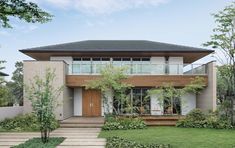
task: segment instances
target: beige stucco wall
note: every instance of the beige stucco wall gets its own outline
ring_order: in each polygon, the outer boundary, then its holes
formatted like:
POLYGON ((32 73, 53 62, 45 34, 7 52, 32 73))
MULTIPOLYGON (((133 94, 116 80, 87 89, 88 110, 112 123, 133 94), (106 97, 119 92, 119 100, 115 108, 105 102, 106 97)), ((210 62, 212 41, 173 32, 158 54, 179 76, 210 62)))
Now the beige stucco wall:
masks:
POLYGON ((208 82, 208 86, 198 95, 197 96, 196 107, 202 109, 203 111, 207 111, 212 110, 213 112, 216 108, 216 63, 217 62, 213 61, 207 64, 208 82))
MULTIPOLYGON (((62 61, 24 61, 24 68, 23 66, 24 74, 24 83, 25 85, 30 86, 31 80, 33 83, 33 77, 37 75, 40 77, 44 77, 45 75, 46 68, 55 69, 55 75, 56 75, 55 79, 53 83, 54 83, 55 88, 62 86, 64 86, 64 88, 60 95, 58 96, 57 101, 58 105, 56 108, 55 113, 56 117, 58 120, 62 120, 71 116, 72 116, 73 110, 73 104, 72 106, 73 99, 72 90, 69 88, 65 86, 65 78, 67 71, 67 65, 62 61)), ((31 102, 27 99, 27 95, 25 90, 24 92, 24 113, 28 113, 32 111, 31 102)))

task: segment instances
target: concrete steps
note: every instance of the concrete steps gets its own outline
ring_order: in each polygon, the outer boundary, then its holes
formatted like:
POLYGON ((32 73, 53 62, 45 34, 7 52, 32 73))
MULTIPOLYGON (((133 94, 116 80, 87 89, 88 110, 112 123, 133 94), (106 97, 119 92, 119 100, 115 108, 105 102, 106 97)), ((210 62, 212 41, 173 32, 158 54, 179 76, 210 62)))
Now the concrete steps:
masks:
POLYGON ((60 127, 63 128, 101 128, 104 124, 104 118, 102 117, 73 117, 66 119, 62 121, 60 121, 60 127))

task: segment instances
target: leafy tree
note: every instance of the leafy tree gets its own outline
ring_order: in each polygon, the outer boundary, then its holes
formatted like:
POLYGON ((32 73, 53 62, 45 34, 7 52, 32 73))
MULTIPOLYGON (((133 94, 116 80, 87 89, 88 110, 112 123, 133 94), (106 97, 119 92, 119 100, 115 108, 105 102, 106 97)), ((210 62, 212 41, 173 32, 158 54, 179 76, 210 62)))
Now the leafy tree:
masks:
POLYGON ((48 143, 50 133, 52 129, 54 129, 56 125, 54 124, 55 118, 54 111, 57 106, 57 104, 56 100, 63 88, 62 86, 57 88, 54 88, 53 81, 54 83, 55 76, 55 72, 50 70, 51 69, 47 69, 46 72, 45 76, 42 78, 38 77, 40 76, 35 76, 33 80, 32 79, 31 84, 30 86, 26 86, 26 90, 28 99, 31 100, 33 109, 36 115, 40 125, 41 136, 42 142, 46 143, 47 141, 48 143))
MULTIPOLYGON (((173 100, 178 99, 180 100, 183 95, 187 93, 193 93, 197 94, 204 89, 205 85, 204 82, 204 78, 198 76, 190 82, 191 83, 187 85, 183 88, 175 88, 171 83, 167 83, 160 87, 152 89, 148 91, 148 97, 152 95, 157 95, 158 97, 159 105, 163 107, 165 101, 169 103, 167 107, 168 109, 168 106, 171 110, 171 113, 173 113, 173 107, 175 104, 173 103, 177 103, 173 100)), ((184 103, 183 101, 182 103, 184 103)))
POLYGON ((234 122, 233 115, 233 102, 235 98, 235 31, 235 2, 232 2, 232 4, 228 6, 227 6, 221 11, 213 15, 217 24, 216 28, 213 29, 214 34, 211 37, 211 41, 208 42, 203 45, 208 46, 209 46, 213 48, 218 49, 221 54, 218 54, 217 58, 222 64, 226 64, 226 74, 221 77, 222 79, 226 79, 222 81, 227 81, 227 87, 228 91, 227 96, 226 98, 230 100, 231 104, 230 106, 231 110, 231 122, 234 122))
MULTIPOLYGON (((107 91, 111 91, 113 96, 112 95, 112 100, 115 96, 115 99, 122 103, 127 102, 127 98, 126 91, 132 86, 130 85, 122 82, 129 77, 125 74, 126 71, 126 67, 116 67, 112 65, 107 65, 107 66, 101 69, 101 78, 96 80, 90 81, 86 84, 86 89, 96 89, 100 90, 102 95, 103 101, 103 105, 106 105, 108 113, 109 113, 110 109, 115 109, 113 106, 113 102, 111 107, 110 105, 111 105, 108 101, 108 99, 106 95, 105 94, 107 91)), ((117 115, 118 113, 118 111, 114 111, 116 112, 117 115)))
MULTIPOLYGON (((4 69, 6 68, 2 65, 2 64, 6 62, 7 61, 0 61, 0 71, 4 69)), ((0 78, 0 85, 4 83, 4 79, 1 75, 0 78)))
POLYGON ((12 80, 13 81, 7 82, 7 87, 10 89, 14 99, 14 102, 19 104, 22 105, 23 105, 23 84, 24 86, 23 81, 23 62, 16 62, 15 65, 16 69, 13 73, 12 80))
POLYGON ((38 22, 41 23, 45 23, 51 20, 52 17, 53 16, 39 8, 37 4, 30 2, 25 1, 27 0, 1 0, 0 3, 0 26, 2 26, 4 28, 9 28, 13 27, 9 24, 10 18, 11 17, 15 17, 25 21, 29 23, 34 23, 38 22))

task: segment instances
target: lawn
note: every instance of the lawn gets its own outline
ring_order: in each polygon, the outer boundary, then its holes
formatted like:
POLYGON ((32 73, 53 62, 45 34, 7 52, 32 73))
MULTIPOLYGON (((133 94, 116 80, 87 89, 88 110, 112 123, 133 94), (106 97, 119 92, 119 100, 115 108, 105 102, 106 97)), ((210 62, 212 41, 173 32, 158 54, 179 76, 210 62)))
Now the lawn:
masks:
POLYGON ((222 148, 220 147, 226 148, 230 148, 235 147, 235 139, 234 141, 235 134, 235 130, 230 130, 208 129, 204 129, 188 128, 166 127, 149 127, 149 128, 141 130, 124 130, 106 131, 102 131, 99 137, 105 138, 113 136, 117 136, 138 142, 143 143, 152 143, 165 144, 169 144, 175 148, 222 148))
POLYGON ((26 142, 21 144, 17 146, 11 147, 14 148, 54 148, 58 145, 63 142, 65 138, 61 137, 52 137, 54 138, 50 138, 48 143, 42 143, 41 138, 35 138, 27 140, 26 142))

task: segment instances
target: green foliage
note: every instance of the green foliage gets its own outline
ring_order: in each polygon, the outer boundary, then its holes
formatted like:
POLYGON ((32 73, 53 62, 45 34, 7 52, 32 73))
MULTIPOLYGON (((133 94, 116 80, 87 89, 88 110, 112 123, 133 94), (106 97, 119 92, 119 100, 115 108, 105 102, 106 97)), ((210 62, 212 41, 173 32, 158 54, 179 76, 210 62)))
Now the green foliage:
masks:
POLYGON ((192 93, 197 94, 199 93, 204 89, 205 85, 205 79, 202 77, 198 76, 193 79, 192 80, 190 83, 191 84, 186 85, 183 89, 183 94, 188 93, 192 93))
POLYGON ((132 141, 128 140, 118 137, 114 136, 116 137, 111 137, 107 138, 107 141, 106 148, 169 148, 172 147, 168 144, 142 144, 132 141))
POLYGON ((51 20, 52 17, 53 16, 39 8, 37 4, 30 2, 25 1, 27 0, 2 0, 4 1, 0 1, 0 25, 4 28, 11 28, 11 27, 10 23, 9 25, 10 17, 15 17, 25 21, 29 23, 34 23, 38 22, 41 23, 45 23, 51 20))
POLYGON ((55 118, 54 111, 58 104, 56 100, 63 88, 63 87, 54 88, 53 81, 54 83, 55 76, 55 72, 50 70, 51 69, 46 69, 46 73, 43 79, 38 76, 35 76, 33 81, 31 81, 31 86, 27 86, 26 91, 27 89, 27 96, 30 101, 31 99, 33 110, 36 115, 40 125, 40 129, 42 137, 43 142, 48 142, 48 140, 50 132, 54 127, 53 120, 54 122, 55 118))
MULTIPOLYGON (((0 59, 0 71, 6 68, 3 66, 3 63, 6 63, 6 61, 1 61, 0 59)), ((1 86, 4 82, 4 79, 1 75, 0 77, 0 84, 1 86)))
MULTIPOLYGON (((26 114, 24 115, 20 115, 14 118, 10 119, 5 119, 4 121, 0 122, 0 129, 4 130, 5 131, 19 131, 23 132, 28 131, 40 131, 40 127, 39 123, 35 114, 26 114)), ((58 127, 59 125, 57 120, 53 120, 53 129, 59 128, 58 127)))
MULTIPOLYGON (((126 67, 116 67, 110 64, 111 65, 106 65, 106 67, 102 68, 100 74, 101 72, 101 78, 96 80, 90 81, 86 84, 86 89, 97 89, 101 91, 103 96, 103 104, 109 108, 105 109, 106 111, 110 111, 110 108, 114 108, 109 106, 110 103, 107 101, 107 97, 105 96, 105 92, 110 91, 111 91, 113 96, 111 97, 115 97, 119 102, 124 103, 128 98, 126 94, 126 91, 132 86, 130 85, 122 82, 129 77, 125 74, 126 70, 126 67)), ((115 113, 118 114, 118 112, 115 113)), ((105 112, 108 113, 110 112, 105 112)))
MULTIPOLYGON (((211 40, 207 42, 203 45, 208 46, 209 46, 213 48, 218 49, 217 59, 221 64, 225 64, 226 65, 219 69, 218 82, 218 87, 222 89, 218 91, 219 96, 218 94, 219 101, 224 101, 221 99, 228 99, 232 102, 235 98, 235 43, 234 45, 235 37, 235 2, 232 2, 231 4, 227 6, 221 11, 213 15, 217 24, 217 25, 213 30, 214 34, 211 36, 211 40)), ((231 104, 230 109, 231 122, 235 123, 235 120, 233 119, 234 115, 234 110, 232 105, 231 104)))
POLYGON ((23 84, 24 86, 23 81, 23 62, 16 62, 15 64, 16 70, 13 72, 12 81, 8 82, 7 83, 6 85, 9 89, 13 97, 14 102, 18 104, 23 105, 23 84))
POLYGON ((200 110, 199 109, 195 109, 190 112, 190 113, 186 115, 186 118, 178 121, 176 125, 177 127, 194 128, 207 128, 224 129, 228 129, 233 128, 230 121, 228 120, 221 120, 215 113, 205 114, 200 110))
POLYGON ((190 120, 195 121, 205 120, 206 119, 206 115, 199 109, 194 109, 190 111, 186 116, 186 118, 190 120))
POLYGON ((153 89, 149 90, 148 93, 148 97, 152 95, 156 95, 159 97, 157 97, 160 106, 163 106, 164 100, 170 102, 171 102, 172 105, 175 101, 172 100, 177 99, 181 99, 181 96, 187 93, 193 93, 197 94, 204 89, 205 85, 205 81, 203 77, 197 76, 190 82, 191 83, 185 86, 185 87, 181 89, 173 87, 174 86, 170 83, 167 83, 160 87, 153 89))
POLYGON ((4 85, 0 85, 0 107, 8 106, 12 106, 13 104, 12 95, 9 89, 4 85))
POLYGON ((57 146, 65 140, 65 138, 61 137, 52 137, 54 138, 50 138, 48 143, 42 143, 41 139, 39 138, 33 138, 28 140, 24 143, 20 144, 16 146, 11 147, 14 148, 56 148, 56 146, 57 146))
POLYGON ((142 119, 138 118, 116 118, 112 117, 108 119, 107 120, 105 124, 102 128, 104 130, 120 130, 137 129, 142 129, 146 128, 146 124, 145 123, 142 119))

